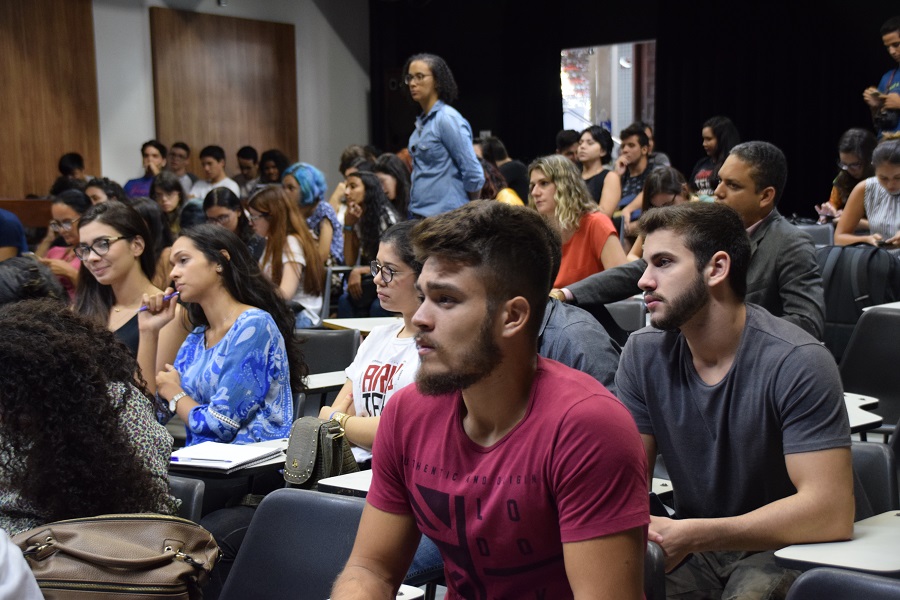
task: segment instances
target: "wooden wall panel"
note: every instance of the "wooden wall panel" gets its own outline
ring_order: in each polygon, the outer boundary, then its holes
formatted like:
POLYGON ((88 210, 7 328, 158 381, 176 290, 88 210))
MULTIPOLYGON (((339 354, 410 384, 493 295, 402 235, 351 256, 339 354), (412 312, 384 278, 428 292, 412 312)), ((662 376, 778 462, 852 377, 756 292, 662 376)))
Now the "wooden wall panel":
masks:
POLYGON ((295 42, 293 25, 204 14, 154 7, 150 7, 150 16, 157 137, 167 146, 178 140, 188 143, 192 149, 190 170, 200 176, 199 152, 206 145, 220 145, 226 152, 226 171, 231 175, 238 172, 236 153, 241 146, 251 145, 261 153, 270 148, 278 148, 292 158, 298 156, 295 42))
POLYGON ((0 115, 3 125, 3 138, 0 153, 0 197, 23 197, 29 193, 46 195, 58 174, 57 166, 60 156, 67 152, 78 152, 84 157, 88 174, 101 173, 97 83, 91 0, 1 0, 0 5, 0 71, 3 75, 3 84, 0 88, 0 115))

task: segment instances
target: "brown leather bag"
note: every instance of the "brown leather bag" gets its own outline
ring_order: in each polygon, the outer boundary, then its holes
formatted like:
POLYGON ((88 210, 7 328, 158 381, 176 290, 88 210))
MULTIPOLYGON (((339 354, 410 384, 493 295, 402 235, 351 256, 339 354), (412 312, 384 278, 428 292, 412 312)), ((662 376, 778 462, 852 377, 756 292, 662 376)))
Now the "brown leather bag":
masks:
POLYGON ((21 548, 46 600, 80 600, 97 597, 134 600, 159 598, 184 600, 202 598, 201 588, 221 554, 212 535, 194 522, 167 515, 142 513, 138 514, 114 514, 52 522, 13 536, 12 541, 21 548))
POLYGON ((284 478, 289 487, 296 487, 308 489, 316 489, 319 479, 359 471, 359 467, 354 458, 349 444, 339 423, 334 420, 325 420, 310 415, 295 420, 292 426, 286 451, 286 459, 284 471, 284 478))

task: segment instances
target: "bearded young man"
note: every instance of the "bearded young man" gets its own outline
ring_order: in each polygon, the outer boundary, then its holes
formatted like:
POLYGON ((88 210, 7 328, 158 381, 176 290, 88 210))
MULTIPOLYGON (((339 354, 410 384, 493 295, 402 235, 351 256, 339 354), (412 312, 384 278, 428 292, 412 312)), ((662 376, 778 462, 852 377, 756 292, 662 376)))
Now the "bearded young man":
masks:
POLYGON ((383 413, 373 450, 373 478, 353 552, 332 593, 332 599, 393 598, 407 570, 421 534, 427 534, 442 552, 449 598, 640 598, 648 511, 646 465, 636 428, 626 409, 591 376, 537 355, 537 339, 551 283, 547 227, 536 211, 495 202, 475 202, 421 222, 413 232, 414 248, 424 266, 417 283, 423 302, 412 321, 420 330, 416 340, 421 360, 415 383, 397 392, 383 413))
POLYGON ((783 598, 798 572, 777 567, 772 551, 791 544, 842 540, 851 537, 854 508, 849 426, 836 364, 826 347, 798 327, 744 300, 751 247, 741 217, 735 210, 721 203, 692 203, 649 211, 641 221, 647 267, 639 282, 653 326, 632 333, 623 351, 616 378, 619 397, 632 413, 645 446, 650 477, 658 451, 663 458, 674 487, 675 518, 651 517, 649 539, 660 544, 667 556, 667 596, 681 598, 783 598))

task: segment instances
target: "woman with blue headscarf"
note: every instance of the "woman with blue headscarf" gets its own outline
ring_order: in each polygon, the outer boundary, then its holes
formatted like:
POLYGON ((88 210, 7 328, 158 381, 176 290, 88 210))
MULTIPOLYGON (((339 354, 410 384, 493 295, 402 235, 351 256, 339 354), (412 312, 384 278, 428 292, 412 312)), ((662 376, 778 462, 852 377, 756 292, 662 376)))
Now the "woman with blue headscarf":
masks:
POLYGON ((337 265, 344 263, 344 245, 342 225, 335 211, 327 201, 322 201, 327 191, 327 187, 324 175, 319 169, 307 163, 295 163, 288 167, 282 175, 282 184, 291 199, 296 202, 310 230, 317 241, 320 256, 325 264, 337 265))

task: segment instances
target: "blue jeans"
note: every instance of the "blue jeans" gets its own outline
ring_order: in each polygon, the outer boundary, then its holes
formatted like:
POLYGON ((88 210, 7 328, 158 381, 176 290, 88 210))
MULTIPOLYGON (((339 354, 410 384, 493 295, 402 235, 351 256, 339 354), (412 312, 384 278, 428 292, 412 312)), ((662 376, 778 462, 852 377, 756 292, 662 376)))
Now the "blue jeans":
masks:
POLYGON ((444 565, 439 551, 435 543, 423 534, 409 569, 406 575, 404 583, 416 586, 423 585, 429 581, 438 577, 443 574, 444 565))

